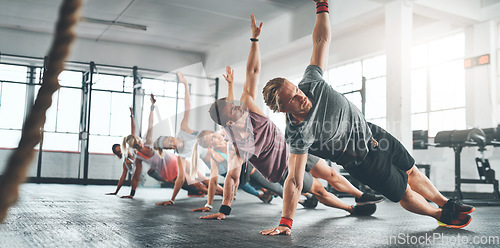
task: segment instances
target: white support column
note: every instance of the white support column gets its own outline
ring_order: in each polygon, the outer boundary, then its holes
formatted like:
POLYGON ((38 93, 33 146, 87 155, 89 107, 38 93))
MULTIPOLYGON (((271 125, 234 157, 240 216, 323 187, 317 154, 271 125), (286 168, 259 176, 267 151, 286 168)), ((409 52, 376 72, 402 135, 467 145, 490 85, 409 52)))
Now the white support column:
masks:
POLYGON ((485 128, 496 127, 498 113, 496 113, 497 101, 496 91, 497 71, 496 59, 497 36, 497 24, 493 21, 488 21, 470 27, 465 30, 465 58, 469 58, 489 54, 490 56, 490 64, 476 66, 471 68, 465 69, 466 105, 466 124, 468 128, 473 127, 485 128))
POLYGON ((411 68, 412 26, 412 1, 403 0, 405 1, 394 1, 385 5, 385 42, 387 62, 387 130, 397 138, 410 152, 412 146, 411 111, 411 68))

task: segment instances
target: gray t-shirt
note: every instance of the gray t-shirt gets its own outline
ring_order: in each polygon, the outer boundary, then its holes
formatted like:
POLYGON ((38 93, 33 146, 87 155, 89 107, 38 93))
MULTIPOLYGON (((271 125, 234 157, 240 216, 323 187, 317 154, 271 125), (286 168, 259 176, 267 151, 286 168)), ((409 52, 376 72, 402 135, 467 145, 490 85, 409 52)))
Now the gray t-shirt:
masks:
POLYGON ((325 82, 322 76, 323 72, 320 67, 313 65, 309 65, 306 69, 304 76, 298 87, 309 99, 312 103, 312 107, 304 121, 296 125, 291 122, 291 115, 287 113, 287 125, 285 134, 290 148, 290 152, 294 154, 301 154, 310 153, 320 157, 329 159, 339 164, 344 165, 354 161, 363 160, 368 152, 368 143, 372 136, 371 132, 364 117, 359 109, 342 95, 325 82))

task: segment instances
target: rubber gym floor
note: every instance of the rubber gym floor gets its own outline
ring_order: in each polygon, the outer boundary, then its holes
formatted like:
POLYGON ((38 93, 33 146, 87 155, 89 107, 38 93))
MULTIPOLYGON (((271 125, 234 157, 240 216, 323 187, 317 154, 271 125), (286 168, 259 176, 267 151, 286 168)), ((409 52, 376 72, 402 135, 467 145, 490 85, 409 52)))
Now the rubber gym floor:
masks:
MULTIPOLYGON (((282 199, 276 198, 269 204, 263 203, 257 198, 242 191, 238 192, 231 215, 224 221, 198 219, 207 213, 192 212, 188 210, 203 206, 206 202, 206 198, 188 198, 185 191, 181 191, 174 206, 156 206, 155 202, 168 200, 173 189, 153 188, 138 188, 135 199, 122 199, 117 196, 109 196, 104 193, 115 191, 115 186, 91 186, 48 184, 25 184, 21 187, 19 203, 10 209, 6 221, 0 225, 0 247, 206 247, 375 247, 406 246, 435 247, 500 247, 500 207, 488 206, 477 206, 471 223, 463 229, 451 229, 438 226, 436 221, 429 217, 416 215, 406 211, 396 203, 386 200, 378 205, 377 213, 369 217, 353 217, 343 210, 329 208, 320 204, 316 209, 305 209, 299 205, 295 217, 291 236, 262 236, 258 231, 277 226, 282 211, 282 199)), ((216 195, 213 212, 216 212, 221 204, 221 197, 216 195)), ((354 204, 354 198, 341 198, 345 203, 354 204)), ((128 194, 130 187, 123 187, 120 194, 128 194)))

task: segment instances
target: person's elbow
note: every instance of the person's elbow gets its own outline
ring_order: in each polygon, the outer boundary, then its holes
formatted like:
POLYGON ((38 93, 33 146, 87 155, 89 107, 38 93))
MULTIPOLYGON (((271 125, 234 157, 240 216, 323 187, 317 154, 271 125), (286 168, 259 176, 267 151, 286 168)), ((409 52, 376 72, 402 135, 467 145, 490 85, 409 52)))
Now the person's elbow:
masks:
POLYGON ((331 38, 328 34, 327 36, 316 37, 314 40, 314 44, 317 46, 328 46, 331 42, 331 38))
POLYGON ((246 69, 248 70, 246 71, 247 75, 257 75, 259 74, 261 69, 260 70, 260 66, 254 66, 246 69))
POLYGON ((289 175, 287 179, 286 180, 286 185, 287 185, 293 189, 294 191, 298 191, 300 192, 302 190, 303 184, 302 180, 297 180, 299 179, 295 176, 289 175))
POLYGON ((234 170, 230 170, 227 174, 226 177, 226 181, 229 180, 233 182, 233 183, 238 181, 239 180, 241 171, 239 171, 235 169, 232 169, 234 170))
POLYGON ((230 173, 227 175, 231 181, 236 182, 238 179, 239 181, 239 175, 238 175, 235 173, 230 173))

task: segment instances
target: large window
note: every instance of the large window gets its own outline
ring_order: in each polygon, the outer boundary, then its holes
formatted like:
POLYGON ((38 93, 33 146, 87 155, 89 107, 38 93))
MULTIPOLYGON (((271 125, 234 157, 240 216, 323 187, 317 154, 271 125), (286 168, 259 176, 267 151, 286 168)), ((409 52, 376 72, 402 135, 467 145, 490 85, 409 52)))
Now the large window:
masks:
POLYGON ((113 144, 122 142, 123 137, 131 134, 130 117, 129 107, 131 107, 133 102, 132 96, 133 84, 133 79, 129 76, 101 74, 94 74, 92 89, 90 125, 89 152, 96 153, 109 153, 113 144))
POLYGON ((386 92, 386 55, 380 55, 373 57, 369 58, 362 61, 363 75, 366 80, 366 105, 365 116, 368 121, 380 126, 384 128, 386 127, 386 101, 387 97, 386 92))
MULTIPOLYGON (((328 70, 325 74, 326 75, 325 80, 337 91, 341 93, 345 93, 356 91, 362 89, 362 66, 360 61, 356 62, 345 65, 328 70)), ((361 96, 359 92, 354 93, 346 94, 344 96, 353 103, 361 110, 362 106, 361 96)))
POLYGON ((336 90, 341 93, 357 107, 362 112, 363 106, 361 93, 363 76, 365 79, 366 94, 365 105, 365 116, 367 121, 374 123, 382 127, 386 127, 386 59, 385 55, 379 55, 330 69, 326 73, 328 77, 324 77, 332 86, 336 90))
MULTIPOLYGON (((52 95, 52 103, 46 114, 46 121, 44 127, 43 150, 79 152, 78 139, 80 115, 81 90, 80 90, 82 78, 82 72, 70 71, 64 71, 60 74, 59 81, 61 88, 52 95)), ((36 84, 35 88, 35 92, 38 93, 40 86, 36 84)))
POLYGON ((465 129, 465 81, 463 64, 465 40, 463 33, 454 35, 422 44, 413 47, 412 54, 412 130, 429 130, 429 135, 433 136, 438 132, 444 130, 465 129))
MULTIPOLYGON (((59 76, 58 80, 61 87, 51 96, 52 103, 46 114, 42 142, 34 148, 39 150, 33 162, 37 164, 37 168, 32 168, 29 173, 30 177, 38 176, 38 170, 41 178, 82 178, 88 171, 88 178, 97 179, 116 179, 122 167, 119 159, 110 154, 112 145, 116 143, 122 143, 124 137, 131 134, 131 121, 129 109, 134 103, 134 81, 132 75, 135 71, 119 67, 98 65, 92 76, 92 89, 89 96, 83 94, 87 88, 82 88, 85 72, 89 67, 79 62, 67 62, 67 68, 59 76), (82 150, 81 129, 87 122, 84 107, 90 105, 89 148, 90 156, 85 156, 86 151, 82 150)), ((39 91, 41 87, 42 66, 30 65, 33 61, 26 62, 14 55, 7 55, 15 57, 12 61, 8 59, 0 61, 0 174, 6 164, 11 149, 18 146, 26 113, 39 91)), ((184 112, 184 84, 178 86, 175 73, 165 73, 158 77, 152 78, 142 78, 142 86, 145 94, 142 103, 136 101, 136 107, 143 107, 142 123, 136 123, 136 128, 142 130, 142 137, 145 137, 150 109, 149 93, 155 94, 158 107, 155 111, 156 138, 160 135, 174 135, 182 119, 184 112)), ((191 95, 191 106, 195 107, 196 103, 213 103, 213 97, 209 89, 191 95)), ((202 81, 209 85, 215 80, 191 75, 186 77, 192 85, 198 85, 202 81)), ((142 69, 140 74, 155 75, 159 71, 142 69)), ((141 119, 141 109, 136 109, 136 119, 141 119)), ((192 129, 199 124, 192 118, 191 125, 192 129)), ((135 101, 141 100, 141 95, 135 95, 135 101)), ((214 128, 211 121, 207 126, 214 128)), ((208 109, 201 112, 206 114, 208 109)))
POLYGON ((23 125, 25 104, 26 86, 28 67, 22 66, 0 64, 0 138, 0 147, 5 148, 13 148, 17 146, 21 136, 21 130, 23 125))

